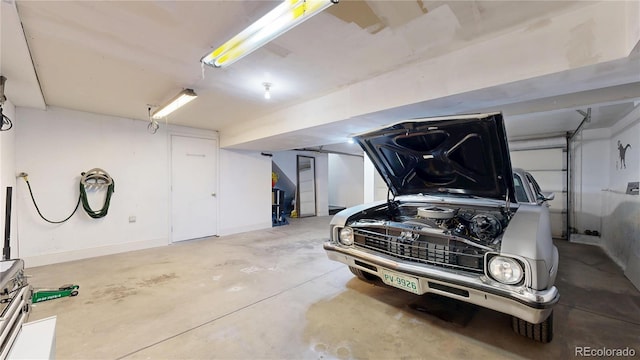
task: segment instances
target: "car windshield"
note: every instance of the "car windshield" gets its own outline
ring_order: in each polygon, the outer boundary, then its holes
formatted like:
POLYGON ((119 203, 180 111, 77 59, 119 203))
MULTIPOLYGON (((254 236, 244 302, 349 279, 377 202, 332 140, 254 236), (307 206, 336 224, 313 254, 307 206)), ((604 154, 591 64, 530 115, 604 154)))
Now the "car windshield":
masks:
POLYGON ((525 175, 527 178, 536 194, 535 195, 540 199, 544 199, 544 194, 542 194, 542 191, 540 187, 537 182, 530 173, 526 173, 525 175))
POLYGON ((522 180, 519 175, 518 175, 514 173, 514 186, 516 198, 517 202, 529 202, 523 184, 522 180))

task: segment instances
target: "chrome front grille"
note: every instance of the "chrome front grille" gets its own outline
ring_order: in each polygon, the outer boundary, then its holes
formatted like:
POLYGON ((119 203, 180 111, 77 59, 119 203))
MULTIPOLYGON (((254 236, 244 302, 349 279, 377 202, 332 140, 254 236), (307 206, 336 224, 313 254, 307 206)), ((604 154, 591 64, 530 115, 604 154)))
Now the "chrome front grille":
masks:
POLYGON ((458 240, 454 237, 413 234, 408 236, 400 230, 381 228, 364 229, 360 228, 354 228, 355 246, 383 253, 407 261, 479 273, 484 273, 484 255, 486 250, 468 244, 458 240))

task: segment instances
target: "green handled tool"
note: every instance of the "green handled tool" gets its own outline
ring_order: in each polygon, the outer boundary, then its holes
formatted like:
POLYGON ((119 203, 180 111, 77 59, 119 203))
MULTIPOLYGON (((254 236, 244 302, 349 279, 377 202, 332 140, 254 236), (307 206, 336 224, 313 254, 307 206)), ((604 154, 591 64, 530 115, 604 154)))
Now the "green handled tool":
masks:
POLYGON ((57 289, 42 289, 34 290, 32 297, 32 303, 36 303, 44 301, 51 300, 63 297, 72 296, 77 296, 78 294, 79 285, 67 284, 62 286, 57 289))

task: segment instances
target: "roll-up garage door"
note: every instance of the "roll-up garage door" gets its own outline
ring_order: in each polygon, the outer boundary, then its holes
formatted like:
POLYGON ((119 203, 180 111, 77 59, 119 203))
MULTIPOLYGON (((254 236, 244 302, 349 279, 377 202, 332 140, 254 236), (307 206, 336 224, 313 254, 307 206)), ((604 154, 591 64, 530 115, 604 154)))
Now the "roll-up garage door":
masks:
POLYGON ((549 206, 551 220, 552 234, 553 238, 566 238, 567 220, 567 167, 566 160, 567 156, 566 139, 561 137, 536 140, 526 140, 510 142, 510 154, 513 168, 521 168, 531 173, 540 186, 543 192, 555 192, 555 199, 549 202, 549 206))

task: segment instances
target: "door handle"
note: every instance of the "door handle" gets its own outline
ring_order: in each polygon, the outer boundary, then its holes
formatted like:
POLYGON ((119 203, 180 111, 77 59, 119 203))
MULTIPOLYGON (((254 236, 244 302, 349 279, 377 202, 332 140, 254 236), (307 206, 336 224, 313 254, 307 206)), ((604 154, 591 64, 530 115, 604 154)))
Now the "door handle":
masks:
POLYGON ((217 195, 217 194, 215 192, 210 195, 214 197, 217 195))

